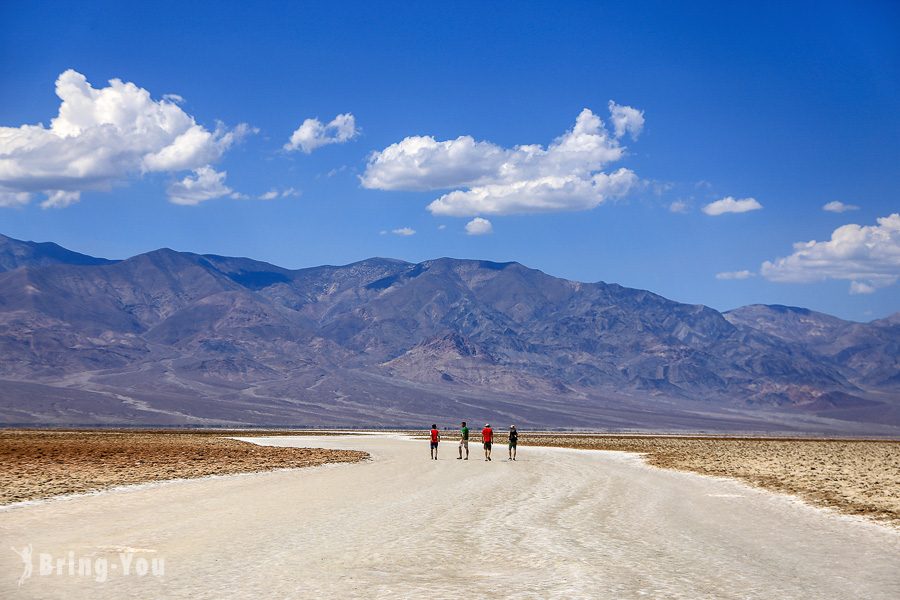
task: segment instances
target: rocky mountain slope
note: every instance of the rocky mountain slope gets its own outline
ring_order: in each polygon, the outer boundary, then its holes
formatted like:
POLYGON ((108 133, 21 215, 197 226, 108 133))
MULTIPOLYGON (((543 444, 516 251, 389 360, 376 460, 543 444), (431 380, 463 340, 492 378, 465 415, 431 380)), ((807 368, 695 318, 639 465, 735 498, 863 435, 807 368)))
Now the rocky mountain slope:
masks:
POLYGON ((863 325, 796 308, 752 306, 722 314, 705 306, 680 304, 649 292, 605 283, 582 283, 558 279, 516 263, 439 259, 416 264, 375 258, 348 265, 289 270, 255 260, 159 250, 120 261, 97 259, 56 247, 0 237, 0 418, 6 423, 93 423, 419 426, 424 422, 486 419, 535 426, 879 433, 900 432, 900 323, 896 317, 863 325))
POLYGON ((730 311, 724 315, 728 321, 739 327, 749 327, 803 348, 820 359, 833 363, 847 378, 867 387, 900 390, 900 313, 868 323, 848 322, 829 315, 801 308, 780 306, 751 305, 730 311))

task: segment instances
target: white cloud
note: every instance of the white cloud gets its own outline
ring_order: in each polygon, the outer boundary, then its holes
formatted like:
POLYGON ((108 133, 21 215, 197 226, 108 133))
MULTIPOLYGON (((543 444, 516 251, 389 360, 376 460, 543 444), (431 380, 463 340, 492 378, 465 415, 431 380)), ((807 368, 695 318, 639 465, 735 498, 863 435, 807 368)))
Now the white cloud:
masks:
POLYGON ((407 227, 399 228, 391 230, 393 234, 406 237, 406 236, 410 236, 415 235, 416 231, 414 229, 407 227))
POLYGON ((723 280, 744 280, 755 276, 755 273, 748 270, 739 270, 741 271, 724 272, 720 272, 715 275, 716 279, 723 280))
POLYGON ((762 209, 763 207, 755 198, 734 199, 736 198, 729 196, 710 203, 704 206, 701 210, 706 214, 712 216, 717 216, 728 213, 742 213, 762 209))
POLYGON ((214 132, 210 132, 198 125, 194 125, 176 137, 167 145, 158 151, 144 156, 142 160, 142 168, 144 172, 160 172, 185 170, 198 168, 197 165, 206 166, 215 161, 230 147, 237 141, 249 134, 257 131, 244 124, 240 124, 229 132, 220 123, 214 132))
POLYGON ((23 206, 29 203, 31 200, 32 195, 27 192, 19 192, 4 190, 0 187, 0 207, 14 207, 23 206))
POLYGON ((489 180, 503 164, 506 150, 487 142, 478 142, 469 136, 462 136, 454 140, 438 142, 431 136, 412 136, 370 155, 366 170, 361 178, 363 186, 371 189, 419 191, 450 188, 489 180))
MULTIPOLYGON (((476 140, 470 136, 462 136, 453 140, 439 141, 430 136, 411 136, 371 154, 361 181, 363 186, 371 189, 416 191, 453 189, 434 201, 427 207, 435 215, 467 216, 560 211, 591 209, 609 198, 623 195, 638 183, 638 178, 632 171, 622 168, 609 174, 600 170, 621 159, 625 150, 617 138, 609 135, 600 118, 587 108, 577 116, 575 126, 546 147, 534 144, 504 148, 490 142, 476 140)), ((638 131, 632 118, 626 131, 638 131)), ((615 105, 616 110, 628 108, 615 105)))
POLYGON ((47 192, 47 198, 41 202, 41 208, 64 208, 79 201, 81 193, 80 191, 72 191, 56 190, 54 191, 47 192))
POLYGON ((300 197, 301 192, 292 187, 281 190, 276 189, 278 188, 273 188, 266 192, 257 196, 257 199, 262 200, 273 200, 278 198, 295 197, 300 197))
POLYGON ((852 295, 862 295, 875 293, 876 289, 874 286, 862 282, 852 281, 850 285, 849 293, 852 295))
POLYGON ((338 114, 333 120, 325 124, 315 118, 306 119, 292 134, 289 142, 284 145, 284 150, 289 151, 301 150, 307 154, 320 147, 332 144, 344 143, 356 137, 360 131, 356 128, 355 117, 350 113, 338 114))
POLYGON ((676 184, 672 182, 664 181, 645 180, 642 183, 647 189, 655 195, 660 197, 665 195, 676 187, 676 184))
POLYGON ((476 217, 467 223, 465 227, 466 233, 469 235, 485 235, 493 232, 492 223, 488 220, 480 217, 476 217))
POLYGON ((70 69, 62 73, 56 81, 56 93, 61 101, 57 115, 47 128, 42 124, 0 128, 0 189, 14 193, 44 193, 48 197, 41 205, 60 207, 76 202, 80 193, 87 190, 104 190, 142 173, 194 170, 217 161, 227 149, 252 130, 244 124, 230 130, 220 124, 214 131, 208 131, 177 105, 181 98, 171 95, 155 101, 148 91, 131 83, 112 78, 107 87, 93 88, 82 74, 70 69))
POLYGON ((801 242, 794 244, 794 252, 789 256, 764 262, 761 268, 761 274, 770 280, 780 282, 806 283, 831 279, 851 281, 851 293, 870 293, 876 289, 894 284, 900 277, 900 214, 894 213, 886 217, 879 218, 876 225, 862 226, 855 224, 844 225, 834 230, 830 240, 801 242))
POLYGON ((549 212, 593 209, 606 198, 623 195, 637 183, 638 178, 632 171, 622 168, 610 174, 598 173, 589 179, 574 177, 551 176, 502 184, 493 184, 475 187, 465 191, 459 190, 443 195, 427 207, 434 215, 469 216, 475 214, 507 214, 537 212, 549 212))
POLYGON ((342 165, 342 166, 334 168, 328 171, 325 176, 329 178, 333 177, 339 174, 348 170, 349 169, 348 165, 342 165))
POLYGON ((858 210, 859 206, 850 204, 846 204, 842 202, 838 201, 832 201, 825 204, 822 208, 824 211, 837 213, 841 213, 849 211, 858 210))
POLYGON ((439 224, 437 228, 438 230, 442 230, 446 229, 446 225, 444 224, 439 224))
POLYGON ((645 121, 643 112, 629 106, 618 105, 614 101, 610 100, 608 104, 610 114, 610 118, 616 138, 622 138, 627 132, 633 140, 637 140, 643 128, 645 121))
POLYGON ((241 195, 236 193, 225 184, 226 172, 218 172, 209 166, 205 166, 194 170, 193 176, 188 176, 169 185, 167 191, 170 202, 180 205, 197 205, 205 201, 227 196, 241 199, 241 195))
POLYGON ((681 200, 677 200, 672 202, 669 206, 669 211, 675 213, 685 213, 689 211, 689 206, 686 201, 681 200))

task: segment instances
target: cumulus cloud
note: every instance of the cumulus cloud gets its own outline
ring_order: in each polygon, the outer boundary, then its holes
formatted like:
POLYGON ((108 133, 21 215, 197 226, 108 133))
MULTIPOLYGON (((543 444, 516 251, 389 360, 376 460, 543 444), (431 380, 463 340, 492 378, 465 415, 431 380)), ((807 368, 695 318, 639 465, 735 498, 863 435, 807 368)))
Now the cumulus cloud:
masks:
POLYGON ((492 223, 488 220, 480 217, 476 217, 468 222, 465 227, 465 230, 468 235, 485 235, 493 232, 492 223))
POLYGON ((293 133, 288 143, 284 144, 284 150, 289 151, 300 150, 308 155, 316 149, 326 145, 344 143, 356 137, 360 131, 356 128, 355 117, 350 113, 338 115, 328 123, 324 124, 316 118, 306 119, 293 133))
POLYGON ((610 100, 608 104, 610 114, 610 118, 616 138, 622 138, 627 132, 633 140, 637 140, 643 128, 645 121, 643 112, 629 106, 618 105, 614 101, 610 100))
POLYGON ((716 279, 723 280, 744 280, 755 276, 755 273, 748 270, 739 270, 741 271, 724 272, 720 272, 715 275, 716 279))
POLYGON ((710 203, 704 206, 701 210, 706 214, 712 216, 718 216, 728 213, 742 213, 761 209, 764 207, 754 198, 735 199, 734 197, 729 196, 710 203))
POLYGON ((243 124, 231 129, 219 124, 212 132, 199 124, 178 106, 182 98, 171 95, 155 101, 148 91, 132 83, 112 78, 106 87, 94 88, 82 74, 70 69, 62 73, 56 81, 56 93, 61 102, 57 114, 47 127, 41 124, 16 127, 0 127, 0 193, 7 194, 46 194, 45 207, 62 207, 77 201, 82 191, 104 190, 133 176, 145 173, 195 170, 215 162, 235 143, 253 130, 243 124))
MULTIPOLYGON (((433 201, 427 208, 435 215, 465 216, 581 210, 591 209, 609 198, 624 195, 639 182, 633 171, 621 168, 611 173, 601 171, 608 165, 621 159, 626 151, 617 137, 609 134, 600 118, 587 108, 577 116, 574 127, 545 147, 537 144, 505 148, 487 141, 477 141, 469 135, 439 142, 432 136, 411 136, 371 154, 361 181, 363 186, 370 189, 415 191, 452 190, 433 201)), ((634 136, 640 129, 630 111, 621 125, 634 136)), ((613 104, 618 112, 628 108, 613 104)))
POLYGON ((507 151, 489 142, 479 142, 468 136, 462 136, 454 140, 436 141, 432 136, 411 136, 369 156, 366 170, 361 178, 363 186, 370 189, 420 191, 448 188, 488 181, 500 169, 507 151))
POLYGON ((407 227, 400 228, 394 229, 390 232, 396 235, 406 237, 410 236, 415 235, 416 231, 414 229, 407 227))
POLYGON ((852 281, 850 285, 849 293, 852 295, 862 295, 875 293, 876 289, 874 286, 862 282, 852 281))
POLYGON ((669 206, 669 211, 675 213, 685 213, 689 211, 689 207, 688 203, 682 200, 677 200, 672 202, 669 206))
POLYGON ((333 168, 326 173, 324 177, 330 178, 348 170, 349 169, 348 165, 343 165, 339 167, 333 168))
POLYGON ((226 172, 218 172, 207 165, 194 170, 193 174, 186 177, 169 185, 167 191, 169 199, 172 203, 180 205, 197 205, 206 201, 227 196, 234 198, 241 198, 241 195, 235 192, 225 184, 226 172))
POLYGON ((257 199, 264 200, 273 200, 278 198, 295 197, 299 197, 301 193, 293 187, 289 187, 281 190, 274 188, 258 196, 257 199))
POLYGON ((859 206, 850 204, 846 204, 840 201, 832 201, 825 204, 822 208, 824 211, 837 213, 841 213, 849 211, 858 210, 859 206))
POLYGON ((598 173, 587 179, 570 176, 552 176, 500 184, 492 184, 475 187, 465 191, 459 190, 443 195, 427 207, 434 215, 469 216, 475 214, 507 214, 537 212, 549 212, 593 209, 606 198, 623 195, 637 183, 637 176, 630 170, 622 168, 610 174, 598 173))
POLYGON ((31 200, 32 195, 26 192, 19 192, 7 191, 0 188, 0 207, 16 207, 23 206, 29 203, 31 200))
POLYGON ((54 191, 48 191, 46 199, 41 202, 41 208, 63 208, 79 201, 81 193, 80 191, 74 191, 56 190, 54 191))
POLYGON ((844 225, 834 230, 830 240, 801 242, 794 244, 794 252, 786 257, 764 262, 761 268, 761 274, 771 281, 802 283, 821 281, 832 279, 851 281, 850 293, 872 293, 876 289, 894 284, 900 277, 900 214, 894 213, 888 216, 877 219, 877 225, 863 226, 855 224, 844 225))

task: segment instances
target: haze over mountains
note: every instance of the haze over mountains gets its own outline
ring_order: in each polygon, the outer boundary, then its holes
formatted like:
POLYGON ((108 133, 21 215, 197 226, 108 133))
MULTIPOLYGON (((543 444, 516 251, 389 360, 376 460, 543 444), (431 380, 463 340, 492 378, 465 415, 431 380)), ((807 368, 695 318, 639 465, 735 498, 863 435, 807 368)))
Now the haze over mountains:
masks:
POLYGON ((0 236, 0 420, 7 424, 116 424, 324 426, 420 426, 436 421, 449 425, 463 419, 535 426, 631 429, 839 432, 857 434, 900 434, 900 313, 869 323, 854 323, 801 308, 753 305, 722 313, 704 306, 680 304, 646 291, 604 283, 581 283, 555 278, 519 264, 442 258, 417 264, 377 257, 349 265, 291 270, 248 259, 159 250, 117 262, 91 257, 50 244, 36 244, 0 236))

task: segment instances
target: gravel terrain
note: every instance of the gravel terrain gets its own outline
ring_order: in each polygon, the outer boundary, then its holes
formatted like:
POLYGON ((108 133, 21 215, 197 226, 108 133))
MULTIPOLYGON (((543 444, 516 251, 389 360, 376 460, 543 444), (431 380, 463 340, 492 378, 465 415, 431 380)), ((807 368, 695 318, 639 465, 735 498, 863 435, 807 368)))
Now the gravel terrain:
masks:
POLYGON ((118 431, 106 432, 0 431, 0 505, 73 493, 94 491, 120 485, 175 479, 313 466, 333 462, 353 462, 367 457, 363 452, 299 448, 281 448, 263 447, 227 438, 221 433, 133 432, 118 431))

